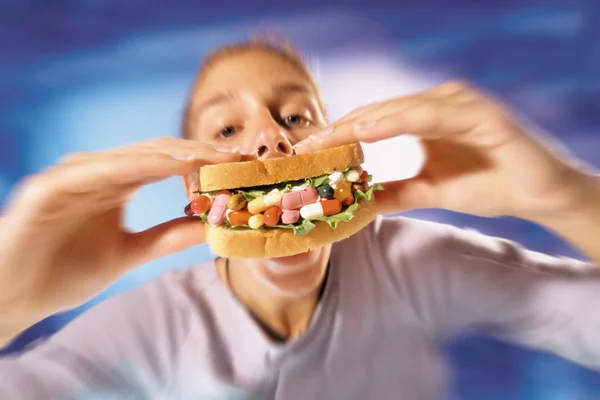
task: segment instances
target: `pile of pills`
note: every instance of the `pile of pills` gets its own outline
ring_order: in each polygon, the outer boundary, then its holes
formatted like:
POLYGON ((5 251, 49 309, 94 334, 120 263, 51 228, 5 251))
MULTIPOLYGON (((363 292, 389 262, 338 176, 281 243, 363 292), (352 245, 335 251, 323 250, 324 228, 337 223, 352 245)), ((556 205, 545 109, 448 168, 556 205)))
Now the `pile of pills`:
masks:
POLYGON ((227 190, 223 190, 212 196, 202 193, 185 208, 186 215, 201 215, 207 213, 207 220, 213 226, 219 226, 226 221, 232 226, 246 225, 253 229, 258 229, 265 226, 270 227, 280 224, 297 224, 303 219, 313 219, 330 216, 340 213, 344 206, 349 206, 355 202, 354 194, 358 191, 366 192, 368 188, 368 173, 358 168, 353 168, 345 172, 334 172, 328 176, 328 183, 315 187, 305 185, 294 186, 290 192, 283 193, 278 189, 273 189, 263 196, 248 201, 242 193, 233 193, 227 190))

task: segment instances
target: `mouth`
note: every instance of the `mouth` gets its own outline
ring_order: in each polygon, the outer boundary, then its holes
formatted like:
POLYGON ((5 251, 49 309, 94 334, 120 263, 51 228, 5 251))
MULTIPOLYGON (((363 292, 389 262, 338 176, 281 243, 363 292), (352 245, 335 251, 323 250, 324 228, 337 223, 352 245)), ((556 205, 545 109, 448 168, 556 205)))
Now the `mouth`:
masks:
POLYGON ((295 255, 269 259, 265 260, 264 264, 267 269, 274 274, 278 274, 279 275, 284 274, 286 275, 300 272, 312 266, 313 252, 309 250, 308 252, 297 254, 295 255))

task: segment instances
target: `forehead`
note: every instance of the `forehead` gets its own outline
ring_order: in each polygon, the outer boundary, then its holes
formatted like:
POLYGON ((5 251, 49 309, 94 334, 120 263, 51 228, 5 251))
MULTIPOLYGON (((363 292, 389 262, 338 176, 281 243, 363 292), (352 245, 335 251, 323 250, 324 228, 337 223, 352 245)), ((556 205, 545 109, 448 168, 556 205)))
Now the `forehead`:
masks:
POLYGON ((295 82, 312 87, 310 80, 290 61, 281 56, 258 50, 250 50, 242 52, 223 56, 219 58, 206 69, 196 89, 196 97, 210 97, 217 92, 228 91, 242 91, 263 92, 269 90, 273 85, 282 82, 295 82))

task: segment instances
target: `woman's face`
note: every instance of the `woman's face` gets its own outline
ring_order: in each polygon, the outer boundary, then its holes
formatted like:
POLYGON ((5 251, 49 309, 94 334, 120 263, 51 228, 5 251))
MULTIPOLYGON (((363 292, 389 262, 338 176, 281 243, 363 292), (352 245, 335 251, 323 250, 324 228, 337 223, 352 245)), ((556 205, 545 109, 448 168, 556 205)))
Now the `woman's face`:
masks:
MULTIPOLYGON (((206 70, 197 87, 192 101, 191 124, 193 138, 222 147, 239 148, 244 160, 276 158, 292 155, 294 144, 321 129, 327 124, 316 90, 310 80, 289 61, 281 57, 259 50, 251 50, 218 59, 206 70)), ((251 268, 257 278, 282 294, 293 296, 299 296, 314 290, 321 282, 330 247, 299 255, 269 260, 236 260, 251 268)), ((194 195, 188 191, 189 197, 194 195)))

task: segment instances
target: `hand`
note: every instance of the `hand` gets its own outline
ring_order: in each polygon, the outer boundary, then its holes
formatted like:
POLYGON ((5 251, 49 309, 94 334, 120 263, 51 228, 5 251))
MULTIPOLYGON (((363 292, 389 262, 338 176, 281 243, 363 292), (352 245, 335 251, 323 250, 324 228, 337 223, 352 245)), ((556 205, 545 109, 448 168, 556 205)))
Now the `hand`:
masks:
POLYGON ((139 187, 172 176, 189 174, 204 164, 237 161, 240 154, 221 151, 194 141, 166 138, 104 152, 76 155, 23 183, 0 221, 0 337, 8 330, 17 330, 12 335, 52 313, 77 306, 91 298, 132 268, 152 260, 177 252, 204 241, 203 223, 195 218, 182 218, 173 220, 139 233, 128 232, 122 225, 125 203, 139 187))
POLYGON ((483 216, 510 215, 532 219, 544 213, 571 209, 582 197, 583 184, 587 176, 549 144, 527 132, 505 108, 489 97, 459 82, 449 82, 422 93, 369 105, 356 110, 321 132, 295 145, 296 153, 303 153, 353 142, 375 142, 407 133, 419 136, 427 156, 425 166, 417 177, 407 180, 384 183, 384 192, 376 192, 379 213, 393 213, 419 208, 441 208, 483 216))

